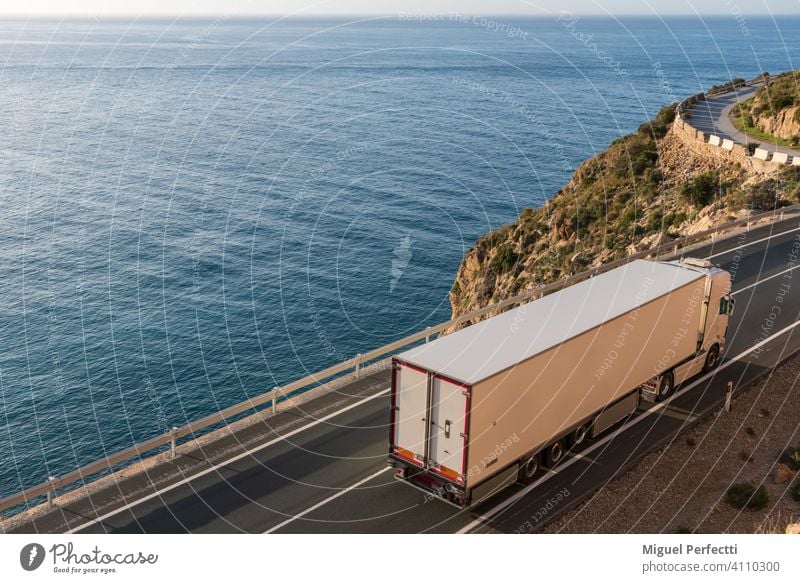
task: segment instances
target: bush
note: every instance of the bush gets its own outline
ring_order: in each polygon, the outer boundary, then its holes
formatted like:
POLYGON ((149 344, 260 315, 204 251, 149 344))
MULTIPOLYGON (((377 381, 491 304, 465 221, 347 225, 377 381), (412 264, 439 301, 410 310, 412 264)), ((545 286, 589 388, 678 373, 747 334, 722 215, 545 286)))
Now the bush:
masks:
POLYGON ((800 447, 790 447, 783 451, 780 457, 780 461, 785 464, 794 471, 800 470, 800 447))
POLYGON ((780 94, 774 96, 771 100, 771 105, 772 109, 776 112, 788 107, 794 106, 794 97, 789 94, 780 94))
POLYGON ((792 487, 792 496, 794 500, 800 502, 800 477, 798 477, 795 481, 792 487))
POLYGON ((663 212, 661 208, 657 208, 649 215, 647 225, 649 231, 654 232, 661 231, 664 226, 666 226, 664 223, 664 217, 663 212))
POLYGON ((517 262, 519 258, 518 256, 508 244, 503 244, 498 249, 495 256, 492 260, 490 265, 493 270, 498 273, 505 273, 510 272, 517 262))
POLYGON ((763 484, 756 489, 752 484, 746 483, 738 483, 730 487, 726 493, 726 501, 732 506, 739 509, 760 510, 766 507, 769 502, 769 496, 763 484))
POLYGON ((752 187, 749 193, 746 194, 744 201, 747 208, 763 211, 772 210, 778 206, 777 182, 773 180, 767 180, 752 187))
POLYGON ((636 155, 632 157, 631 163, 634 176, 640 176, 648 169, 653 167, 658 159, 658 153, 651 150, 646 150, 636 154, 636 155))
POLYGON ((704 207, 713 201, 718 189, 719 179, 718 173, 714 171, 710 171, 699 175, 690 181, 684 184, 681 189, 681 195, 685 201, 696 207, 704 207))
POLYGON ((751 156, 756 152, 754 151, 762 145, 759 143, 752 142, 748 142, 747 147, 748 152, 751 156))

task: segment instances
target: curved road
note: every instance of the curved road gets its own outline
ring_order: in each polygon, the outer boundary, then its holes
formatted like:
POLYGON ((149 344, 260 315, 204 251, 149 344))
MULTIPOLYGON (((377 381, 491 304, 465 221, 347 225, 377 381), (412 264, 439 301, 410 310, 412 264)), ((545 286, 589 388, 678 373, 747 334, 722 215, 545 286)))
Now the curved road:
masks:
POLYGON ((729 115, 734 106, 753 97, 759 86, 742 88, 712 97, 697 103, 691 110, 691 117, 689 121, 695 129, 724 138, 730 139, 739 144, 744 145, 752 142, 764 144, 766 149, 800 157, 800 151, 787 147, 761 141, 738 130, 733 124, 729 115))
POLYGON ((199 466, 213 452, 198 450, 137 478, 57 508, 14 528, 10 532, 147 532, 371 532, 514 532, 535 530, 581 501, 654 449, 669 443, 683 430, 721 407, 729 380, 739 391, 800 349, 800 292, 785 293, 785 286, 791 286, 800 251, 800 218, 796 217, 694 249, 689 255, 709 258, 734 273, 735 312, 731 321, 725 360, 716 372, 682 386, 672 399, 657 406, 647 404, 620 425, 573 453, 563 464, 528 487, 515 485, 472 511, 460 511, 394 480, 386 462, 388 443, 388 371, 359 380, 336 396, 323 397, 303 410, 283 413, 243 435, 232 436, 225 457, 212 465, 199 466), (164 476, 177 468, 183 478, 178 480, 164 476))

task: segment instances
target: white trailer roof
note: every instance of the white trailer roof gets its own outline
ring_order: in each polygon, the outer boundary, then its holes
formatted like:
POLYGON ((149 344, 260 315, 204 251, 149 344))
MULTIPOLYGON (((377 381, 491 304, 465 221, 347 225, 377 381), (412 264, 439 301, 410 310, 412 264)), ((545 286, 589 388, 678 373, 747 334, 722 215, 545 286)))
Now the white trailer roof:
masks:
POLYGON ((676 263, 637 260, 626 265, 581 282, 451 334, 401 353, 396 357, 403 361, 468 384, 476 383, 592 329, 708 274, 706 270, 685 267, 676 263))

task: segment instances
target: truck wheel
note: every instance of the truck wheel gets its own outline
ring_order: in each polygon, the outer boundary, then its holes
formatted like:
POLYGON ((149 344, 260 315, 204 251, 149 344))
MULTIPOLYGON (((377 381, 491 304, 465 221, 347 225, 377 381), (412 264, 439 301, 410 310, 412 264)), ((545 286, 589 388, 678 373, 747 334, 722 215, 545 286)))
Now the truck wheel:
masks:
POLYGON ((532 482, 538 472, 540 464, 539 459, 539 454, 537 453, 522 462, 518 474, 518 481, 523 484, 528 484, 532 482))
POLYGON ((553 468, 563 459, 565 452, 564 440, 558 440, 548 447, 545 454, 545 463, 548 468, 553 468))
POLYGON ((702 369, 705 374, 716 368, 719 363, 720 348, 718 344, 715 344, 710 347, 708 351, 703 369, 702 369))
POLYGON ((656 400, 660 402, 670 397, 674 389, 674 376, 672 371, 668 371, 662 375, 659 385, 656 400))
POLYGON ((583 443, 586 439, 588 435, 590 427, 590 423, 585 423, 574 430, 570 435, 569 441, 570 447, 578 446, 583 443))

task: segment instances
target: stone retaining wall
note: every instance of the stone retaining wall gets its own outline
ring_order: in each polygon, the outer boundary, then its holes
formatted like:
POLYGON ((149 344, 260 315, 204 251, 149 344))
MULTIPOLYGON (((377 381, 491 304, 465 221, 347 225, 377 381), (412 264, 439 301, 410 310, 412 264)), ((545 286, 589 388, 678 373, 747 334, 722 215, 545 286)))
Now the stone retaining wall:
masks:
POLYGON ((737 163, 748 169, 763 173, 772 173, 790 163, 794 165, 800 165, 800 157, 792 157, 788 155, 759 148, 757 148, 752 156, 747 148, 729 139, 714 135, 710 135, 694 128, 686 114, 695 104, 706 99, 705 93, 699 93, 681 101, 678 105, 675 119, 673 123, 676 134, 683 138, 686 144, 691 150, 700 155, 713 157, 721 163, 737 163))

